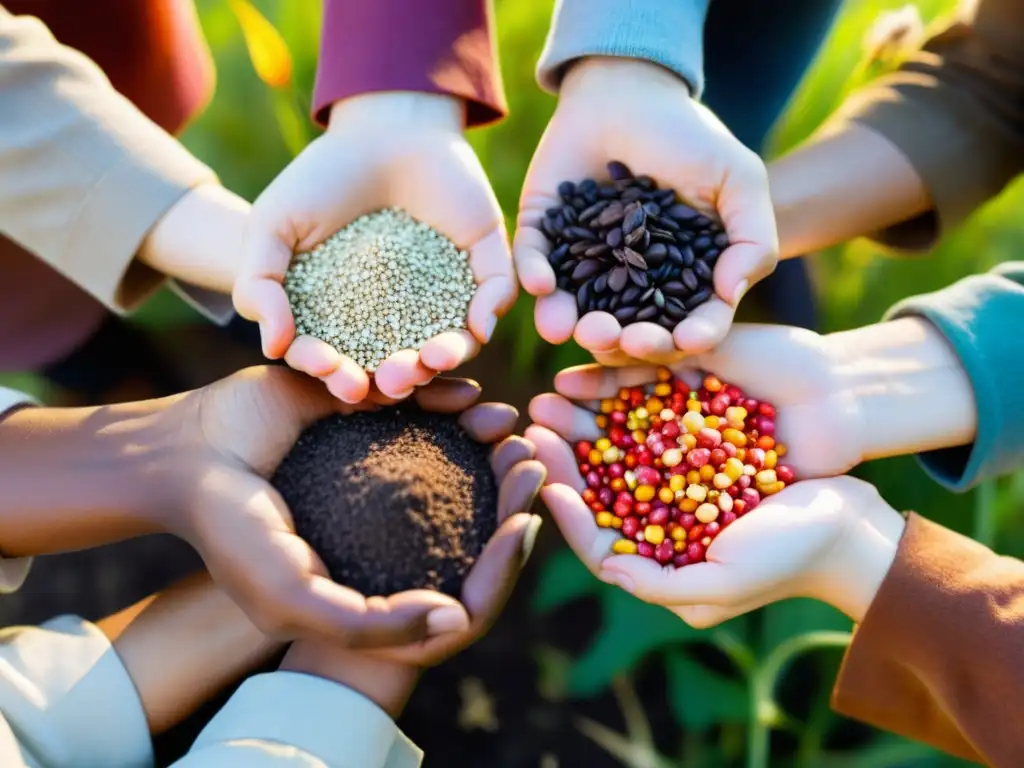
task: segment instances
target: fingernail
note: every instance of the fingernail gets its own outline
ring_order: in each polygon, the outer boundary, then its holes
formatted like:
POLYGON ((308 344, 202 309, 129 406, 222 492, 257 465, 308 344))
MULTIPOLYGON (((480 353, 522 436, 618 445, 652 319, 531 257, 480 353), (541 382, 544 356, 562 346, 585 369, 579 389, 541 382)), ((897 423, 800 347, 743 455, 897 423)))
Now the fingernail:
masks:
POLYGON ((488 320, 484 330, 484 337, 485 343, 490 341, 496 326, 497 320, 496 316, 492 315, 488 320))
POLYGON ((732 303, 734 307, 740 302, 750 287, 748 280, 742 280, 736 287, 732 303))
POLYGON ((427 629, 429 635, 434 636, 448 633, 466 631, 469 627, 468 619, 464 610, 454 606, 446 606, 432 610, 427 617, 427 629))
POLYGON ((521 565, 525 566, 531 555, 535 545, 537 537, 543 523, 543 519, 537 515, 533 515, 530 520, 524 533, 522 543, 522 554, 521 565))
POLYGON ((632 594, 635 589, 635 585, 632 579, 624 574, 612 571, 602 571, 599 578, 606 583, 618 586, 627 592, 632 594))

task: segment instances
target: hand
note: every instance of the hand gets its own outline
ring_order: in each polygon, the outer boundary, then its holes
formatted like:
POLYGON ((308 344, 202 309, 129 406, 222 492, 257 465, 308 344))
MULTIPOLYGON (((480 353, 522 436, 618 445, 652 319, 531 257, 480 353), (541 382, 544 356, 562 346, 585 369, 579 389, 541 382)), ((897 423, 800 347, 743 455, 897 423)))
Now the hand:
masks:
POLYGON ((598 527, 593 514, 579 496, 584 487, 570 446, 550 429, 535 425, 527 429, 527 438, 536 445, 538 459, 549 469, 549 483, 540 494, 571 548, 593 573, 606 582, 616 584, 645 601, 667 606, 695 627, 708 627, 777 600, 798 596, 813 597, 827 602, 860 621, 892 563, 903 528, 903 517, 886 505, 871 485, 848 477, 798 482, 766 500, 721 532, 706 551, 707 562, 676 569, 665 568, 643 557, 612 555, 612 544, 622 536, 613 529, 598 527))
POLYGON ((162 273, 200 287, 230 295, 241 269, 243 234, 251 204, 217 184, 202 184, 189 191, 165 213, 143 241, 138 253, 139 260, 162 273))
MULTIPOLYGON (((844 473, 864 458, 863 421, 857 398, 843 386, 838 357, 823 336, 801 329, 778 326, 738 325, 722 344, 712 351, 690 357, 672 367, 677 376, 690 379, 698 370, 710 372, 777 407, 777 436, 789 449, 785 460, 803 479, 844 473)), ((536 396, 529 407, 532 421, 553 431, 566 441, 593 440, 602 435, 595 422, 597 400, 614 396, 622 388, 655 382, 657 369, 653 366, 610 368, 592 364, 566 369, 555 377, 556 393, 536 396)))
MULTIPOLYGON (((405 644, 446 632, 461 631, 471 622, 459 601, 429 590, 414 590, 387 597, 368 598, 329 579, 326 570, 309 546, 295 534, 288 508, 267 481, 303 429, 328 414, 373 408, 368 402, 349 408, 332 397, 317 382, 283 368, 266 367, 250 369, 184 397, 166 416, 181 437, 173 452, 181 461, 170 482, 189 491, 180 508, 190 510, 183 520, 180 515, 165 518, 166 528, 191 542, 202 556, 215 581, 233 597, 263 632, 285 639, 312 635, 353 646, 405 644)), ((501 442, 494 450, 493 463, 503 480, 499 500, 499 515, 520 507, 523 478, 539 487, 544 469, 532 459, 533 449, 524 439, 510 436, 518 414, 511 407, 498 404, 473 405, 481 391, 473 381, 440 378, 416 393, 417 404, 428 410, 462 414, 461 423, 473 438, 483 443, 501 442)), ((513 533, 521 523, 518 518, 508 524, 513 533)))
MULTIPOLYGON (((780 600, 797 597, 811 597, 830 604, 857 622, 862 620, 895 559, 905 524, 904 518, 885 503, 871 484, 849 477, 800 482, 767 499, 754 510, 727 527, 709 546, 706 562, 677 569, 664 568, 645 558, 616 555, 603 560, 598 567, 599 579, 618 585, 646 602, 666 606, 694 627, 708 627, 780 600)), ((555 515, 564 530, 573 530, 574 537, 587 536, 577 512, 565 507, 562 515, 555 515)), ((553 491, 556 507, 565 493, 553 491)))
POLYGON ((693 99, 685 83, 659 66, 637 61, 594 58, 575 65, 564 79, 557 109, 538 147, 525 180, 514 247, 515 262, 525 291, 538 297, 535 320, 540 335, 551 343, 563 343, 573 336, 584 348, 596 353, 618 351, 639 360, 663 363, 677 359, 680 351, 704 351, 720 341, 728 331, 739 300, 752 285, 772 272, 778 259, 775 226, 765 167, 757 156, 743 146, 708 110, 693 99), (688 203, 723 222, 732 245, 722 253, 714 272, 715 296, 670 332, 652 323, 636 323, 623 329, 609 313, 593 312, 578 320, 574 297, 556 289, 555 274, 546 260, 551 245, 539 227, 546 209, 558 204, 557 186, 561 181, 603 176, 609 160, 621 160, 636 173, 653 175, 660 185, 673 188, 688 203))
POLYGON ((522 438, 507 438, 493 453, 492 464, 500 481, 499 528, 466 578, 461 598, 470 619, 463 629, 402 647, 356 651, 326 642, 302 640, 293 644, 282 664, 282 669, 305 672, 334 680, 362 693, 394 717, 398 715, 412 691, 421 669, 435 665, 465 648, 485 633, 496 620, 513 589, 521 568, 530 555, 542 519, 528 513, 545 478, 544 466, 532 459, 533 447, 522 438))
POLYGON ((260 324, 265 355, 323 380, 334 395, 351 404, 365 399, 371 382, 363 368, 322 341, 306 336, 295 338, 295 324, 282 283, 293 253, 308 250, 358 217, 388 206, 396 206, 443 232, 470 255, 470 265, 479 286, 469 307, 468 330, 441 333, 418 350, 400 350, 379 365, 373 382, 388 398, 404 397, 442 371, 450 371, 477 353, 480 345, 490 340, 497 318, 514 304, 517 288, 501 212, 480 163, 463 136, 462 103, 452 97, 409 93, 388 93, 355 97, 334 104, 328 131, 309 145, 257 199, 246 230, 244 271, 234 289, 235 306, 241 315, 260 324))

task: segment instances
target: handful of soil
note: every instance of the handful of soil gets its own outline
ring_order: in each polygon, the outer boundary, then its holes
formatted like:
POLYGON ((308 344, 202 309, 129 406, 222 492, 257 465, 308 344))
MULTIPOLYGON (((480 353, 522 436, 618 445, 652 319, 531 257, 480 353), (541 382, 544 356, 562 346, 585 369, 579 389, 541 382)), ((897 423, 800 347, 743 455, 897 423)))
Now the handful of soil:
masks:
POLYGON ((271 480, 291 510, 298 535, 305 539, 328 567, 331 578, 368 596, 385 596, 409 589, 427 588, 458 598, 465 577, 497 528, 497 484, 489 462, 490 447, 476 442, 459 426, 456 416, 429 413, 409 405, 372 412, 325 418, 304 431, 271 480))
POLYGON ((722 251, 730 244, 721 225, 681 201, 673 189, 660 189, 650 176, 635 176, 624 164, 614 161, 608 164, 610 180, 602 183, 589 179, 563 182, 558 189, 563 204, 547 210, 541 227, 553 246, 548 260, 555 271, 558 287, 575 294, 580 315, 593 311, 611 312, 623 327, 636 322, 652 322, 670 330, 713 296, 713 269, 722 251))

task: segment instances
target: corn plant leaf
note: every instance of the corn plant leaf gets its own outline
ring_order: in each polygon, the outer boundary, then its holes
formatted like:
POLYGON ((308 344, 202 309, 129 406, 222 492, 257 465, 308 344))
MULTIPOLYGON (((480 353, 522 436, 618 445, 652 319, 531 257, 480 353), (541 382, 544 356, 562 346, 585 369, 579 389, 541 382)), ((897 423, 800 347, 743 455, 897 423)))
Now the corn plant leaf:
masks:
POLYGON ((563 548, 549 557, 542 565, 537 587, 532 597, 533 609, 540 613, 548 612, 580 598, 598 593, 601 583, 588 570, 569 548, 563 548))
POLYGON ((744 683, 724 676, 703 667, 689 658, 682 650, 674 649, 666 654, 669 702, 676 720, 688 729, 703 731, 715 725, 725 723, 744 723, 750 718, 749 697, 744 683))

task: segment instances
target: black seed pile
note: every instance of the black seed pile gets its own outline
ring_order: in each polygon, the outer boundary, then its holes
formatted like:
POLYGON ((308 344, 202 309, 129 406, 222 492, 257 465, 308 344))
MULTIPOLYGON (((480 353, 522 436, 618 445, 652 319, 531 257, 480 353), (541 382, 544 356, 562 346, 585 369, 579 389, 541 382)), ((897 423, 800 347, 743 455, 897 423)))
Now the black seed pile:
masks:
POLYGON ((625 164, 615 161, 608 164, 610 180, 602 183, 589 178, 577 183, 565 180, 558 189, 563 205, 547 209, 541 228, 552 243, 549 261, 556 273, 558 287, 575 294, 580 315, 593 311, 611 312, 622 325, 646 321, 656 323, 670 330, 713 295, 712 273, 716 262, 729 240, 720 224, 680 201, 673 189, 660 189, 650 176, 635 176, 625 164))
POLYGON ((465 577, 497 527, 497 486, 489 461, 489 447, 473 440, 458 424, 455 416, 427 413, 407 405, 369 413, 327 417, 305 431, 270 480, 291 510, 298 534, 319 554, 334 580, 370 596, 393 594, 407 589, 428 588, 458 597, 465 577))

